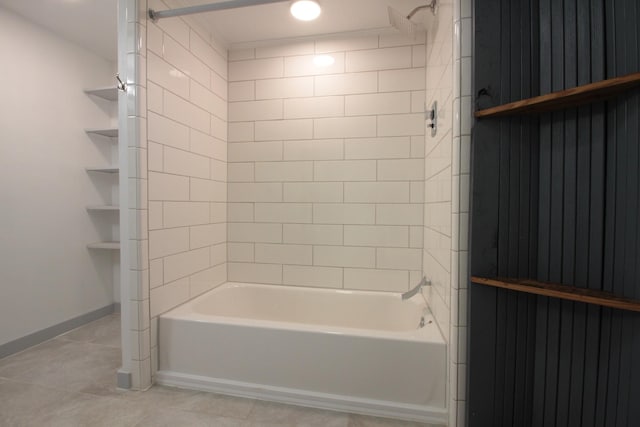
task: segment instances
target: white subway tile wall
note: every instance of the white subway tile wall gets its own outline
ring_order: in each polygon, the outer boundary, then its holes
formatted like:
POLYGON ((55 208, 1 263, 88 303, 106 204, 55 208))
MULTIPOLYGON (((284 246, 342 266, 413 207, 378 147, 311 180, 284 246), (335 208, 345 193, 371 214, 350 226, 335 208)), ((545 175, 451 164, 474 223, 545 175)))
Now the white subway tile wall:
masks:
MULTIPOLYGON (((229 280, 334 288, 404 291, 411 285, 410 278, 418 280, 422 269, 422 241, 425 168, 424 155, 425 43, 399 37, 369 36, 349 38, 324 38, 320 40, 229 52, 228 236, 229 280), (321 53, 333 56, 334 63, 324 68, 314 63, 314 56, 321 53)), ((183 191, 178 182, 170 197, 183 191)), ((193 173, 205 174, 205 169, 194 168, 193 173)), ((192 114, 193 125, 199 125, 198 118, 192 114)), ((180 169, 179 159, 170 164, 180 169)), ((163 161, 158 153, 156 163, 163 161)))
MULTIPOLYGON (((189 20, 175 18, 154 23, 148 20, 148 85, 149 215, 150 313, 152 326, 157 324, 157 316, 222 283, 227 280, 227 176, 243 176, 250 173, 253 179, 253 171, 244 171, 241 165, 227 171, 227 116, 252 118, 260 109, 240 109, 237 105, 228 112, 228 93, 238 96, 244 89, 227 86, 227 52, 189 20)), ((153 367, 157 366, 157 344, 154 339, 151 354, 154 360, 153 367)), ((233 257, 241 257, 242 251, 233 247, 233 257)), ((156 0, 154 5, 161 9, 168 7, 156 0)), ((251 194, 252 189, 243 189, 244 194, 251 194)))

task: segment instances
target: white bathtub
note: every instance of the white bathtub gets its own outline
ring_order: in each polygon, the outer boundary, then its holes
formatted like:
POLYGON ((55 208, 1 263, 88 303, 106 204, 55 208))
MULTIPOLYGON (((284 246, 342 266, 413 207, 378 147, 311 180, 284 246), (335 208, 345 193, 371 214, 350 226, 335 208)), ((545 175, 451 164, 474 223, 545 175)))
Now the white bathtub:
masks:
POLYGON ((366 292, 237 283, 227 283, 161 316, 159 322, 159 370, 156 379, 161 384, 322 408, 430 422, 444 422, 446 418, 445 401, 446 379, 446 348, 445 343, 422 297, 418 295, 404 302, 397 293, 366 292), (424 317, 424 327, 419 326, 424 317))

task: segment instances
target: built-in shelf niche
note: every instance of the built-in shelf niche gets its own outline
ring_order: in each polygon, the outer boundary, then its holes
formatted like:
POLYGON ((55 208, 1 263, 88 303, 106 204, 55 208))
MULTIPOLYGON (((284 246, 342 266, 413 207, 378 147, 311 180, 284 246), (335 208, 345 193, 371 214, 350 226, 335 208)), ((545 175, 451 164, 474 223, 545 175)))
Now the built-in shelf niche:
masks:
POLYGON ((87 245, 87 248, 91 249, 100 250, 119 250, 120 248, 120 242, 95 242, 97 243, 92 243, 87 245))
POLYGON ((118 128, 106 128, 104 129, 85 129, 85 132, 88 134, 98 135, 111 138, 117 138, 118 136, 118 128))
POLYGON ((104 88, 86 89, 85 92, 90 95, 99 97, 109 101, 118 101, 118 89, 115 87, 102 87, 104 88))
POLYGON ((88 206, 86 207, 87 211, 101 211, 118 212, 119 210, 119 206, 113 205, 91 205, 93 206, 88 206))
POLYGON ((101 173, 118 174, 120 169, 116 166, 111 166, 109 167, 90 167, 86 168, 87 173, 88 172, 101 173))

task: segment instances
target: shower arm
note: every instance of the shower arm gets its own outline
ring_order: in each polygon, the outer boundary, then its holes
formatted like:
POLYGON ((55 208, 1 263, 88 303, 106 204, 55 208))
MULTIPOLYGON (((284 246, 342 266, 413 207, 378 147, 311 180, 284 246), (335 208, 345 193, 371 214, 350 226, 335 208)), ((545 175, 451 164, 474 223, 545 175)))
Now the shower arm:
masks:
POLYGON ((425 9, 429 8, 434 15, 435 15, 436 12, 437 0, 432 0, 430 4, 419 6, 415 8, 408 14, 406 18, 409 20, 419 11, 425 9))
POLYGON ((149 8, 148 15, 154 22, 163 18, 173 17, 206 12, 230 9, 267 4, 288 1, 290 0, 231 0, 223 2, 199 5, 180 8, 158 11, 149 8))

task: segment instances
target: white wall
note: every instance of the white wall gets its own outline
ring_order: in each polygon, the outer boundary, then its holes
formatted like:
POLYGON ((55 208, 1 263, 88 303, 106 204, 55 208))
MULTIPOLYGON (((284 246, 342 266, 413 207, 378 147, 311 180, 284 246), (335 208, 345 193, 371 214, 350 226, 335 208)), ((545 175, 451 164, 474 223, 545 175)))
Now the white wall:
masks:
POLYGON ((424 182, 424 40, 412 40, 394 35, 327 38, 230 52, 229 73, 229 280, 251 282, 386 291, 405 291, 420 280, 422 264, 422 225, 424 182), (336 61, 326 68, 313 63, 315 55, 330 55, 336 61))
POLYGON ((113 110, 108 105, 91 99, 82 89, 104 86, 112 82, 115 65, 32 24, 0 7, 0 50, 3 58, 0 73, 2 92, 0 99, 0 254, 0 344, 5 343, 111 304, 113 300, 112 254, 88 251, 86 247, 88 243, 110 238, 112 232, 107 222, 88 214, 84 207, 91 204, 103 204, 111 200, 111 187, 104 177, 91 177, 85 171, 85 166, 106 165, 111 162, 111 148, 108 143, 91 140, 84 131, 85 127, 110 127, 113 110))

